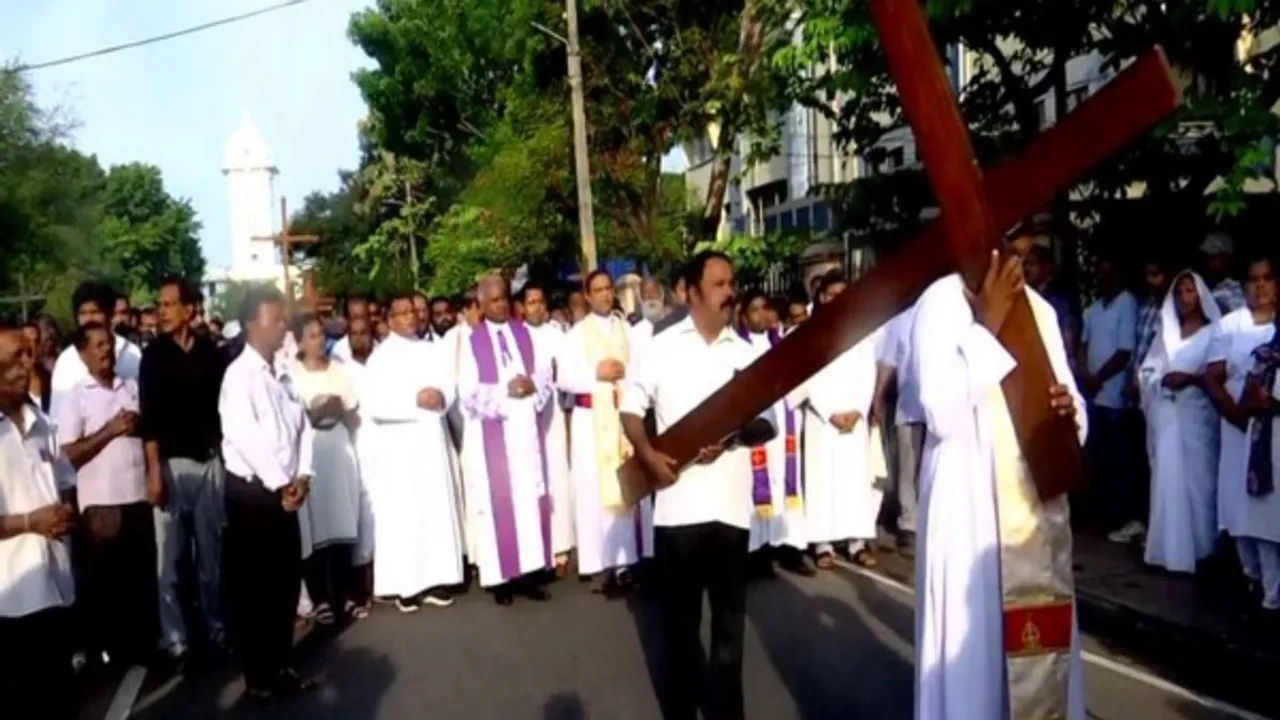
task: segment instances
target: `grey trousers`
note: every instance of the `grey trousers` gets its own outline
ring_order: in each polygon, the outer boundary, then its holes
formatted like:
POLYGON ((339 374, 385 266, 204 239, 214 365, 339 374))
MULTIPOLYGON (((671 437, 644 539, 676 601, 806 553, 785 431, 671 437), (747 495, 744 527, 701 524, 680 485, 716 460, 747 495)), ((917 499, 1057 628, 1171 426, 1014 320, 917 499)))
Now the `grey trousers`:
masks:
POLYGON ((216 639, 225 632, 220 593, 221 536, 225 515, 223 494, 224 470, 219 458, 203 462, 182 458, 164 460, 163 475, 167 491, 166 508, 154 510, 158 561, 158 583, 161 629, 161 647, 168 649, 186 648, 188 637, 179 590, 179 568, 183 554, 194 538, 198 596, 206 630, 216 639))
POLYGON ((896 462, 894 477, 895 492, 900 510, 897 529, 901 532, 916 532, 919 491, 918 479, 926 433, 926 425, 922 423, 899 424, 895 429, 894 437, 896 445, 894 455, 896 462))

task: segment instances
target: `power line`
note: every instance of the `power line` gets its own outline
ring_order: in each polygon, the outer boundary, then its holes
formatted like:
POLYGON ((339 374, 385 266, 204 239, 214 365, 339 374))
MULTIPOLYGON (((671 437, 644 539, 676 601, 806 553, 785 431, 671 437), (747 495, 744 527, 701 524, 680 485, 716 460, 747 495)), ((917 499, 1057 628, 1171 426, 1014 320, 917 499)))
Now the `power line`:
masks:
POLYGON ((75 55, 38 63, 18 65, 13 69, 17 72, 25 72, 68 64, 92 58, 116 53, 196 33, 245 20, 289 7, 301 4, 309 0, 286 0, 274 5, 171 32, 75 55))

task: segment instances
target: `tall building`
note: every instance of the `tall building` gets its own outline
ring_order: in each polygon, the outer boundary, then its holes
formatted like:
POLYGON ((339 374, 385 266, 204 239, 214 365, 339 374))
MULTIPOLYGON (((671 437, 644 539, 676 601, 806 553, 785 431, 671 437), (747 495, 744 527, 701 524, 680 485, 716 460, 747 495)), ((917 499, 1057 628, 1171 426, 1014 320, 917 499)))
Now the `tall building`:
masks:
POLYGON ((242 116, 240 124, 226 142, 222 173, 226 179, 229 198, 232 262, 227 278, 233 281, 259 281, 282 282, 283 268, 279 250, 271 239, 275 231, 273 222, 275 211, 274 178, 278 173, 266 141, 246 111, 242 116))

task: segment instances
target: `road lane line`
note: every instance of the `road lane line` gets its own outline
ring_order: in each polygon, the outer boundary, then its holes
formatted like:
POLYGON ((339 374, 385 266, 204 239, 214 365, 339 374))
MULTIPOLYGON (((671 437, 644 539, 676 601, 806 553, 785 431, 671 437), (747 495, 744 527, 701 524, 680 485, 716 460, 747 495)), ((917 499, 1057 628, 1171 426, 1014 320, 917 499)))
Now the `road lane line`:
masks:
MULTIPOLYGON (((1207 709, 1231 715, 1241 720, 1274 720, 1269 718, 1220 700, 1200 694, 1139 668, 1124 664, 1083 649, 1081 654, 1084 661, 1168 693, 1193 702, 1207 709)), ((914 597, 914 590, 909 586, 894 579, 848 563, 840 562, 841 567, 877 583, 893 589, 908 596, 914 597)))
POLYGON ((108 708, 104 720, 126 720, 131 713, 146 676, 146 667, 134 665, 124 675, 108 708))

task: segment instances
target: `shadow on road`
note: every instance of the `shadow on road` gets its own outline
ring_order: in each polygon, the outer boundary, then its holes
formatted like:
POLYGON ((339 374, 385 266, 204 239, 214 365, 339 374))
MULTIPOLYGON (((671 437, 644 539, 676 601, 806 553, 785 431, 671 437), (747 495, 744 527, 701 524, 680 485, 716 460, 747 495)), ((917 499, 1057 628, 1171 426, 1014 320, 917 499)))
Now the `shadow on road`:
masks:
MULTIPOLYGON (((910 645, 894 637, 903 624, 903 604, 855 585, 856 601, 828 594, 820 581, 780 579, 753 584, 748 597, 747 611, 750 624, 759 636, 768 659, 784 683, 802 718, 816 720, 856 717, 883 717, 911 706, 912 697, 910 645), (886 649, 870 649, 879 644, 886 649)), ((909 631, 910 613, 904 614, 909 631)))
POLYGON ((302 673, 318 673, 319 689, 304 696, 284 699, 268 707, 257 706, 241 697, 242 686, 238 666, 233 663, 188 670, 187 676, 157 688, 144 688, 139 704, 129 716, 137 720, 193 720, 233 718, 280 720, 284 718, 329 718, 340 720, 377 717, 384 698, 393 684, 396 673, 394 664, 386 655, 363 648, 344 648, 339 636, 312 634, 303 639, 295 649, 296 662, 302 673), (233 700, 228 708, 226 698, 233 700))
POLYGON ((587 720, 588 716, 581 697, 576 692, 562 692, 550 697, 543 706, 541 720, 587 720))

